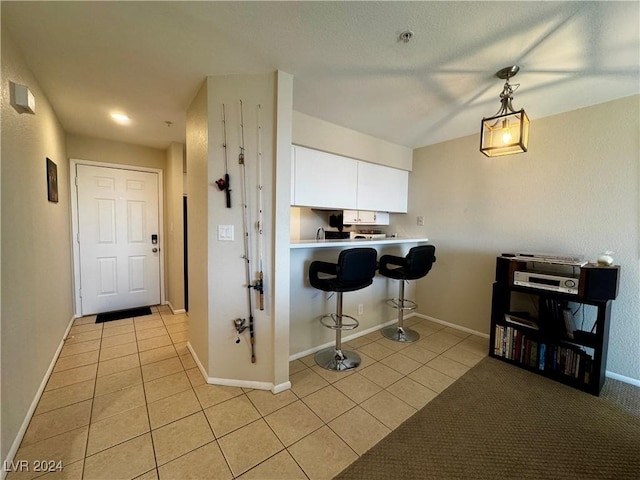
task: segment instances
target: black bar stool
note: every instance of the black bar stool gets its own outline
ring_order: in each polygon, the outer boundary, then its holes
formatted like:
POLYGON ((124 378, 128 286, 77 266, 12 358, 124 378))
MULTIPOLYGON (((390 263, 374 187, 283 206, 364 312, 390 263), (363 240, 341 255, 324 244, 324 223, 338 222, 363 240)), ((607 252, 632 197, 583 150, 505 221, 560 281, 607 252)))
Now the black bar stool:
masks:
POLYGON ((377 251, 372 248, 353 248, 341 251, 337 263, 332 263, 320 261, 312 261, 309 270, 309 279, 312 286, 320 290, 337 293, 336 312, 322 316, 320 320, 325 327, 335 330, 336 334, 335 346, 318 352, 315 356, 316 363, 326 369, 337 371, 351 370, 359 366, 361 359, 355 352, 342 350, 342 331, 356 329, 360 323, 353 317, 342 313, 343 292, 355 291, 366 287, 372 284, 377 265, 377 251))
POLYGON ((387 300, 387 304, 398 310, 398 324, 383 328, 381 332, 385 337, 398 342, 414 342, 420 338, 419 333, 403 326, 404 311, 417 309, 417 303, 404 298, 404 281, 419 279, 427 275, 436 259, 435 254, 435 247, 431 245, 423 245, 411 248, 407 255, 403 257, 384 255, 380 258, 379 267, 380 275, 399 280, 399 297, 387 300))

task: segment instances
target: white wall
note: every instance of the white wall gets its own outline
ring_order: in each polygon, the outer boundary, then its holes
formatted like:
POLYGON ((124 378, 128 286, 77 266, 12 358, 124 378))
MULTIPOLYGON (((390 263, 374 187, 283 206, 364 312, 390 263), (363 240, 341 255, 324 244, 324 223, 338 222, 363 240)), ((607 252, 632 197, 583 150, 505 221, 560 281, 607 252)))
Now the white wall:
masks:
POLYGON ((640 310, 639 231, 640 97, 634 96, 562 114, 532 121, 529 153, 491 159, 484 157, 478 150, 478 136, 471 136, 415 150, 409 188, 409 211, 400 228, 402 233, 428 236, 436 247, 437 261, 429 275, 417 283, 418 312, 479 331, 489 332, 491 292, 495 269, 495 257, 503 252, 523 251, 584 254, 588 260, 594 261, 600 251, 613 250, 616 263, 622 266, 619 297, 613 302, 607 370, 636 380, 640 380, 640 310), (425 227, 415 227, 416 215, 425 215, 425 227))
POLYGON ((66 138, 68 154, 69 158, 100 162, 129 165, 165 170, 166 166, 166 155, 164 150, 159 149, 81 135, 75 134, 67 134, 66 138))
POLYGON ((183 223, 183 173, 184 145, 179 143, 172 143, 166 151, 166 174, 164 178, 165 184, 165 223, 165 270, 166 300, 174 312, 182 311, 185 307, 184 276, 184 246, 183 223))
POLYGON ((206 80, 187 110, 186 138, 187 184, 188 206, 187 210, 188 240, 189 323, 189 341, 205 371, 209 371, 209 321, 208 260, 209 253, 208 220, 208 181, 209 143, 208 108, 208 83, 206 80))
POLYGON ((1 205, 2 233, 1 352, 2 356, 1 383, 2 387, 1 416, 1 460, 6 459, 72 317, 72 299, 69 182, 69 166, 65 144, 65 135, 49 103, 7 32, 2 29, 2 66, 1 149, 2 166, 1 205), (36 115, 18 114, 10 105, 9 81, 25 85, 33 92, 36 100, 36 115), (57 163, 59 203, 47 202, 46 157, 57 163))
MULTIPOLYGON (((281 117, 276 116, 278 73, 256 75, 208 77, 206 83, 189 109, 187 132, 187 169, 189 204, 189 260, 190 323, 203 333, 207 330, 208 348, 196 348, 197 356, 206 355, 208 359, 207 374, 215 382, 257 382, 264 387, 274 384, 274 295, 278 294, 273 290, 274 220, 276 134, 281 117), (264 312, 258 309, 257 292, 247 289, 246 266, 244 255, 244 232, 243 209, 247 215, 251 283, 255 282, 259 269, 259 252, 262 251, 266 295, 264 312), (247 292, 251 293, 255 330, 255 348, 256 362, 252 363, 248 330, 241 335, 241 342, 237 344, 233 320, 239 318, 249 321, 247 292), (258 105, 260 105, 261 125, 263 205, 263 236, 259 236, 256 227, 258 216, 258 105), (231 187, 231 208, 226 208, 225 194, 214 183, 225 174, 222 104, 226 107, 227 155, 231 187), (238 160, 241 142, 240 99, 243 99, 245 164, 244 174, 238 160), (218 241, 218 228, 221 224, 234 227, 234 241, 218 241), (206 302, 199 295, 206 295, 207 308, 194 312, 190 303, 206 302), (243 208, 242 185, 246 174, 246 209, 243 208), (192 275, 192 258, 199 263, 197 276, 192 275), (206 278, 201 268, 207 268, 206 278)), ((284 160, 291 162, 289 152, 284 160)), ((192 344, 195 333, 190 333, 192 344)))
POLYGON ((395 144, 301 113, 294 110, 293 115, 293 136, 292 140, 294 144, 370 162, 389 166, 410 171, 412 167, 412 152, 410 148, 395 144))

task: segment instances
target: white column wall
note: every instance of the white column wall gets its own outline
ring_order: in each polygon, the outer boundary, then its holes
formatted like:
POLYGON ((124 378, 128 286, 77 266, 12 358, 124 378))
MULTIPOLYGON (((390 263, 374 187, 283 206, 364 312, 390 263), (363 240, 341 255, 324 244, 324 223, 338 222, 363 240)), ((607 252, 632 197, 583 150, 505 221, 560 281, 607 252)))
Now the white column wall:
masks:
MULTIPOLYGON (((277 380, 274 367, 275 347, 288 342, 288 337, 281 332, 287 318, 274 319, 279 294, 288 295, 288 282, 275 282, 274 255, 277 249, 274 239, 276 229, 275 198, 276 155, 283 155, 282 162, 290 163, 290 147, 284 150, 283 145, 290 142, 290 134, 282 133, 291 130, 290 109, 292 93, 291 77, 279 72, 258 75, 210 76, 191 108, 207 118, 188 128, 187 153, 187 167, 189 210, 189 266, 190 322, 200 334, 206 334, 207 348, 195 348, 197 355, 207 357, 206 371, 211 383, 246 386, 271 389, 288 380, 288 365, 280 357, 277 380), (257 291, 247 289, 243 209, 247 215, 247 238, 249 251, 250 283, 256 282, 261 263, 265 284, 265 310, 259 310, 257 291), (238 344, 233 320, 242 317, 249 323, 248 291, 251 295, 254 324, 255 363, 251 363, 251 346, 249 329, 242 333, 238 344), (257 231, 259 193, 258 186, 258 105, 260 105, 261 131, 263 216, 262 235, 257 231), (226 111, 226 155, 231 187, 231 208, 226 208, 226 194, 217 188, 216 180, 225 176, 225 156, 223 132, 223 103, 226 111), (233 241, 218 240, 219 226, 232 226, 234 233, 233 241), (238 161, 242 139, 242 124, 244 128, 244 145, 245 165, 243 170, 238 161), (242 194, 243 178, 246 178, 246 210, 242 194), (196 155, 189 141, 202 144, 196 155), (192 262, 197 264, 198 276, 192 276, 192 262), (198 313, 190 311, 192 302, 206 308, 196 307, 198 313), (199 194, 195 199, 192 191, 196 184, 199 194), (243 118, 241 122, 240 99, 243 101, 243 118), (191 172, 194 162, 198 165, 197 172, 191 172), (199 232, 192 242, 191 231, 199 232), (206 295, 206 301, 196 297, 206 295), (203 137, 207 138, 205 151, 203 137)), ((282 223, 285 227, 288 246, 288 212, 282 223)), ((288 167, 278 172, 282 177, 290 175, 288 167)), ((193 345, 195 335, 194 331, 190 336, 193 345)))

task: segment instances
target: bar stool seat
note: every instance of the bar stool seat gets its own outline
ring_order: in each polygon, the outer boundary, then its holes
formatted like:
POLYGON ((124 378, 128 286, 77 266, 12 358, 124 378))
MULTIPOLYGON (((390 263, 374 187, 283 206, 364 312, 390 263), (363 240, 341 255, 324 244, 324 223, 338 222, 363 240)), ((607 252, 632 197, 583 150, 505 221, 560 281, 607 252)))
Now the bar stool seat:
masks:
POLYGON ((358 367, 361 361, 360 357, 354 352, 342 349, 342 331, 356 329, 359 325, 358 319, 342 313, 343 303, 343 293, 362 289, 372 284, 377 266, 377 251, 372 248, 352 248, 341 250, 337 263, 332 263, 320 261, 313 261, 309 268, 309 281, 314 288, 337 294, 336 307, 336 312, 322 316, 320 321, 325 327, 335 330, 336 339, 334 346, 320 351, 314 357, 317 364, 326 369, 337 371, 344 371, 353 369, 358 367))
POLYGON ((389 255, 384 255, 379 259, 379 273, 386 277, 399 280, 399 294, 397 298, 388 299, 387 304, 398 310, 398 323, 381 329, 382 335, 392 340, 400 342, 414 342, 420 338, 419 333, 411 329, 403 327, 404 311, 414 310, 418 307, 416 303, 404 297, 404 285, 406 281, 420 279, 428 274, 436 260, 435 253, 435 247, 431 245, 422 245, 411 248, 405 257, 389 255))

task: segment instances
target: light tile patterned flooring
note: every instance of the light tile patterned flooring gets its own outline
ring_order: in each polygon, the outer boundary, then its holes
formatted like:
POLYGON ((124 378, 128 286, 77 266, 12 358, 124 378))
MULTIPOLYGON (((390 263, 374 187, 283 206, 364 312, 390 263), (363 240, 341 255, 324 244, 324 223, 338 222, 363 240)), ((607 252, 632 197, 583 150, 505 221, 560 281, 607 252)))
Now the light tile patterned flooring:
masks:
MULTIPOLYGON (((186 315, 172 315, 168 307, 153 307, 153 315, 95 325, 95 316, 76 319, 13 463, 40 460, 63 461, 64 470, 46 474, 43 479, 143 479, 327 479, 333 477, 456 380, 486 355, 489 340, 413 317, 406 324, 421 333, 420 341, 410 344, 391 342, 375 332, 345 344, 359 353, 364 362, 355 372, 330 372, 315 365, 312 355, 290 363, 291 390, 275 395, 267 391, 207 385, 187 349, 188 331, 186 315)), ((43 474, 31 471, 9 473, 8 480, 33 478, 43 474)))

